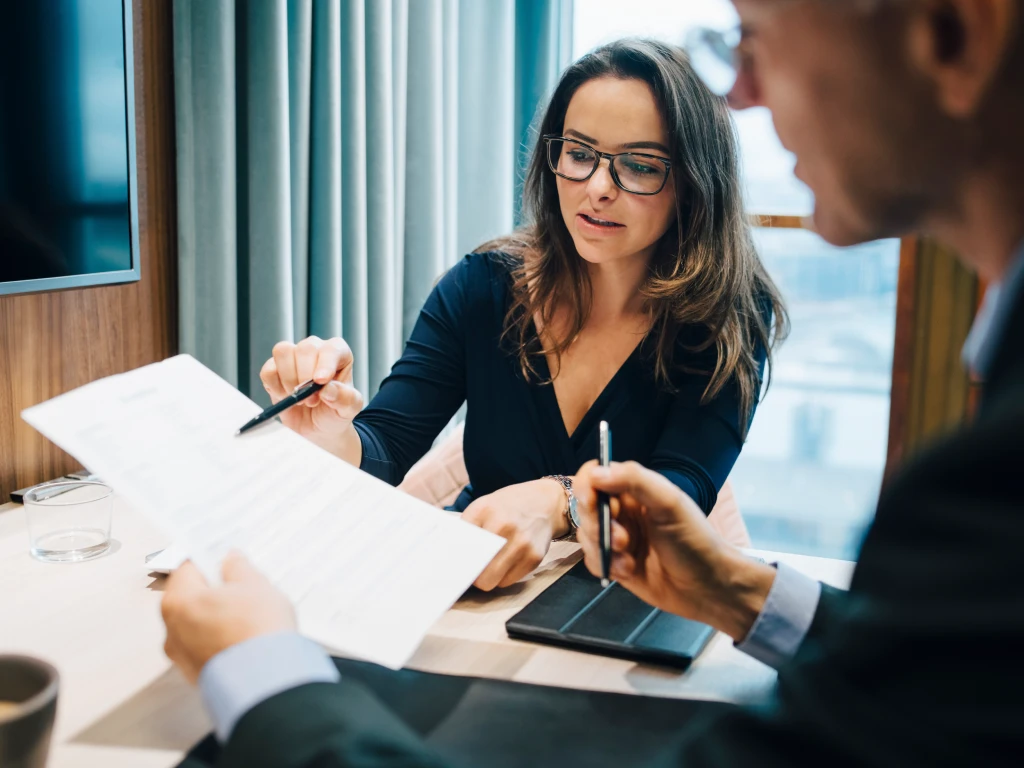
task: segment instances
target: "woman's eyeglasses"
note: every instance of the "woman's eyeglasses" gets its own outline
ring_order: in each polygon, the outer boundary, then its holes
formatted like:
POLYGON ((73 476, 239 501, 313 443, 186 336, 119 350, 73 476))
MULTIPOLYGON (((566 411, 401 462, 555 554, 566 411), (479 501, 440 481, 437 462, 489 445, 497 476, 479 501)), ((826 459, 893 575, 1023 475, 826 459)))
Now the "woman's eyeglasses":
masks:
POLYGON ((609 172, 615 184, 626 192, 639 195, 655 195, 662 191, 667 181, 671 165, 670 160, 658 156, 632 152, 616 154, 603 153, 580 141, 555 135, 542 137, 547 149, 548 166, 555 174, 571 181, 587 181, 596 171, 603 157, 609 159, 609 172))

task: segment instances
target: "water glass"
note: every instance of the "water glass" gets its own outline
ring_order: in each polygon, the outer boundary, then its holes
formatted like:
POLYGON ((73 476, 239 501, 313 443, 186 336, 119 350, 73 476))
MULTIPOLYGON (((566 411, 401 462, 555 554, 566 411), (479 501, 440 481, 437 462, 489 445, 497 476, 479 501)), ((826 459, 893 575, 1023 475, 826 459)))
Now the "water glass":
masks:
POLYGON ((31 554, 37 559, 47 562, 80 562, 100 556, 109 549, 112 513, 112 489, 100 481, 58 481, 37 486, 24 495, 24 506, 27 517, 31 554))

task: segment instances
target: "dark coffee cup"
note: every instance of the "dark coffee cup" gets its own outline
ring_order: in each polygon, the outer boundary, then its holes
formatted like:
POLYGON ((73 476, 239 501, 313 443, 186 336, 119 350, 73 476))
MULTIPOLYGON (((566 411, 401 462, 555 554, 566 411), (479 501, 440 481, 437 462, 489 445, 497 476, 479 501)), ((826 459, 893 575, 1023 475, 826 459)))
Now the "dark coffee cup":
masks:
POLYGON ((4 768, 45 768, 56 710, 58 689, 58 672, 53 666, 31 657, 14 655, 0 655, 0 765, 4 768))

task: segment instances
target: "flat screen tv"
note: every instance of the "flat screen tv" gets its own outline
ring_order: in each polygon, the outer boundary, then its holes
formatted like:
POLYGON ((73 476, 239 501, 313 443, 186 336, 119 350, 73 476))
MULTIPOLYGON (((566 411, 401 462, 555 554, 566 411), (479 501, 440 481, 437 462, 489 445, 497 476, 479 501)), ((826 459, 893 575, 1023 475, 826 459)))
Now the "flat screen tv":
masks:
POLYGON ((139 280, 139 264, 131 5, 132 0, 16 0, 0 3, 0 295, 124 282, 139 280))

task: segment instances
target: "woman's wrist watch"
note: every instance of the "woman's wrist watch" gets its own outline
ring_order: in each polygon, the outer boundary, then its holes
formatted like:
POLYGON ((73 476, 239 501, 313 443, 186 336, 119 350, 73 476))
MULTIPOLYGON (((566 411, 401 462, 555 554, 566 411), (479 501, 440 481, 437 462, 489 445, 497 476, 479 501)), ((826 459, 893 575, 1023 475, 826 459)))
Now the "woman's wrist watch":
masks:
POLYGON ((567 522, 568 528, 567 534, 555 540, 565 540, 574 539, 579 525, 579 517, 577 509, 577 500, 573 490, 572 478, 560 475, 552 475, 547 477, 556 481, 561 485, 565 493, 567 502, 564 514, 567 522))

